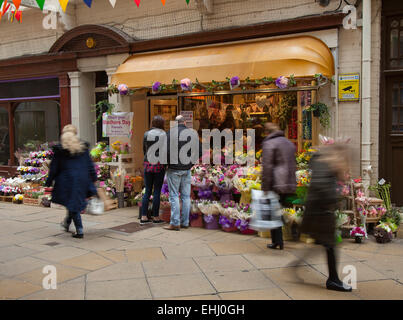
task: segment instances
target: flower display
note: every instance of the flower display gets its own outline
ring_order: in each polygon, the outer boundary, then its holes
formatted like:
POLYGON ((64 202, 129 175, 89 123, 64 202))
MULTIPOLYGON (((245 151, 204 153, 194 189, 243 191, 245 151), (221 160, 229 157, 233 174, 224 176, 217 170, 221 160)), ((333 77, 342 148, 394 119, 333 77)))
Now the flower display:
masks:
POLYGON ((127 95, 129 92, 128 86, 125 84, 119 84, 118 86, 118 90, 120 95, 127 95))
POLYGON ((318 151, 317 150, 313 148, 310 147, 308 143, 305 143, 301 152, 297 153, 296 160, 298 169, 308 169, 309 163, 314 153, 318 151))
POLYGON ((192 84, 190 79, 188 78, 184 78, 186 79, 182 79, 180 82, 181 89, 184 91, 190 91, 192 88, 192 84))
POLYGON ((219 214, 220 210, 220 205, 218 202, 214 201, 206 200, 204 200, 198 203, 198 207, 201 212, 206 215, 215 215, 219 214))
POLYGON ((309 186, 311 179, 311 171, 309 170, 304 169, 296 171, 296 176, 297 186, 309 186))
POLYGON ((224 228, 231 228, 235 226, 235 220, 231 218, 227 217, 223 215, 220 215, 219 220, 219 224, 224 228))
POLYGON ((288 78, 284 77, 285 76, 281 76, 279 77, 275 80, 275 82, 276 86, 281 89, 287 88, 289 83, 289 82, 288 78))
POLYGON ((281 211, 283 211, 283 216, 285 223, 291 225, 294 223, 298 224, 299 225, 301 224, 303 215, 303 211, 300 209, 296 210, 292 208, 285 208, 281 211))
POLYGON ((350 232, 350 236, 355 237, 367 237, 367 235, 365 229, 363 227, 359 226, 360 227, 354 227, 350 232))

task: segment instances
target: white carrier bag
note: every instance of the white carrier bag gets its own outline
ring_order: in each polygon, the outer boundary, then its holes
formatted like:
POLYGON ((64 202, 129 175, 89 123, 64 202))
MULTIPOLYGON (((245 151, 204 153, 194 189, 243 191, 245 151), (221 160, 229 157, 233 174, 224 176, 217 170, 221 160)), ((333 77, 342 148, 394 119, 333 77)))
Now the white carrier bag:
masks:
POLYGON ((249 223, 249 228, 258 231, 265 231, 283 226, 282 217, 282 208, 279 202, 279 196, 275 193, 270 191, 266 194, 260 190, 254 190, 253 188, 251 194, 252 198, 252 202, 251 206, 254 213, 249 223))
POLYGON ((86 212, 87 213, 91 215, 100 215, 104 214, 104 202, 100 199, 96 197, 92 197, 94 198, 89 199, 86 212))

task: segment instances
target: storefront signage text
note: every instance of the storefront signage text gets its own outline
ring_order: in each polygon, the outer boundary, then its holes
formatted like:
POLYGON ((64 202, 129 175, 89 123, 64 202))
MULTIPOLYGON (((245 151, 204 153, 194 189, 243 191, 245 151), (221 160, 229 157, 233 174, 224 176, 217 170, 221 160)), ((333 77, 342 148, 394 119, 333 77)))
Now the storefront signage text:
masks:
POLYGON ((103 114, 103 125, 102 127, 103 137, 131 137, 133 129, 133 112, 121 112, 119 113, 114 113, 110 114, 106 113, 103 114))
POLYGON ((341 74, 339 75, 338 84, 338 97, 339 101, 358 101, 360 97, 360 78, 359 73, 356 73, 352 74, 341 74))

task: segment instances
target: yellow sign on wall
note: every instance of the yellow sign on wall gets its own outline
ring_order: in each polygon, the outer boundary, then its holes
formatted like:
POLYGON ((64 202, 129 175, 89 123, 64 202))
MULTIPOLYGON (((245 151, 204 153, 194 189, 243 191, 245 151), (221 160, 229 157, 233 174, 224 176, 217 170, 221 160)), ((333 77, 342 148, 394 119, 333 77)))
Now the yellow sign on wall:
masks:
POLYGON ((339 101, 358 101, 360 97, 360 77, 359 73, 356 73, 352 74, 341 74, 339 75, 338 84, 338 96, 339 101))

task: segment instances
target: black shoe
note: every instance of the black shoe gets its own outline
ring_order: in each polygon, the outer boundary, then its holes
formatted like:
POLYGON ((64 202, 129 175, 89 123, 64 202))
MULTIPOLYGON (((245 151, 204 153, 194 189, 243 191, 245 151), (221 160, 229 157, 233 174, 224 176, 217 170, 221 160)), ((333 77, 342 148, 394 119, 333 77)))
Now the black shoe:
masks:
POLYGON ((184 229, 190 228, 188 227, 190 226, 181 225, 180 227, 184 229))
POLYGON ((61 222, 60 224, 62 228, 63 228, 65 232, 69 232, 69 227, 66 223, 65 225, 65 222, 61 222))
POLYGON ((268 243, 267 248, 274 249, 276 249, 279 245, 279 249, 282 250, 283 250, 284 246, 283 244, 273 243, 275 244, 269 244, 268 243))
POLYGON ((154 222, 152 220, 148 219, 146 220, 140 220, 140 225, 144 225, 154 222))
POLYGON ((328 279, 326 283, 326 288, 329 290, 339 291, 346 292, 351 292, 353 288, 347 285, 341 281, 340 280, 336 281, 331 281, 333 280, 328 279))
POLYGON ((72 235, 73 238, 77 238, 82 239, 84 236, 84 234, 78 234, 76 233, 72 235))
POLYGON ((156 224, 166 223, 164 222, 166 221, 159 219, 157 220, 153 220, 152 222, 156 224))

